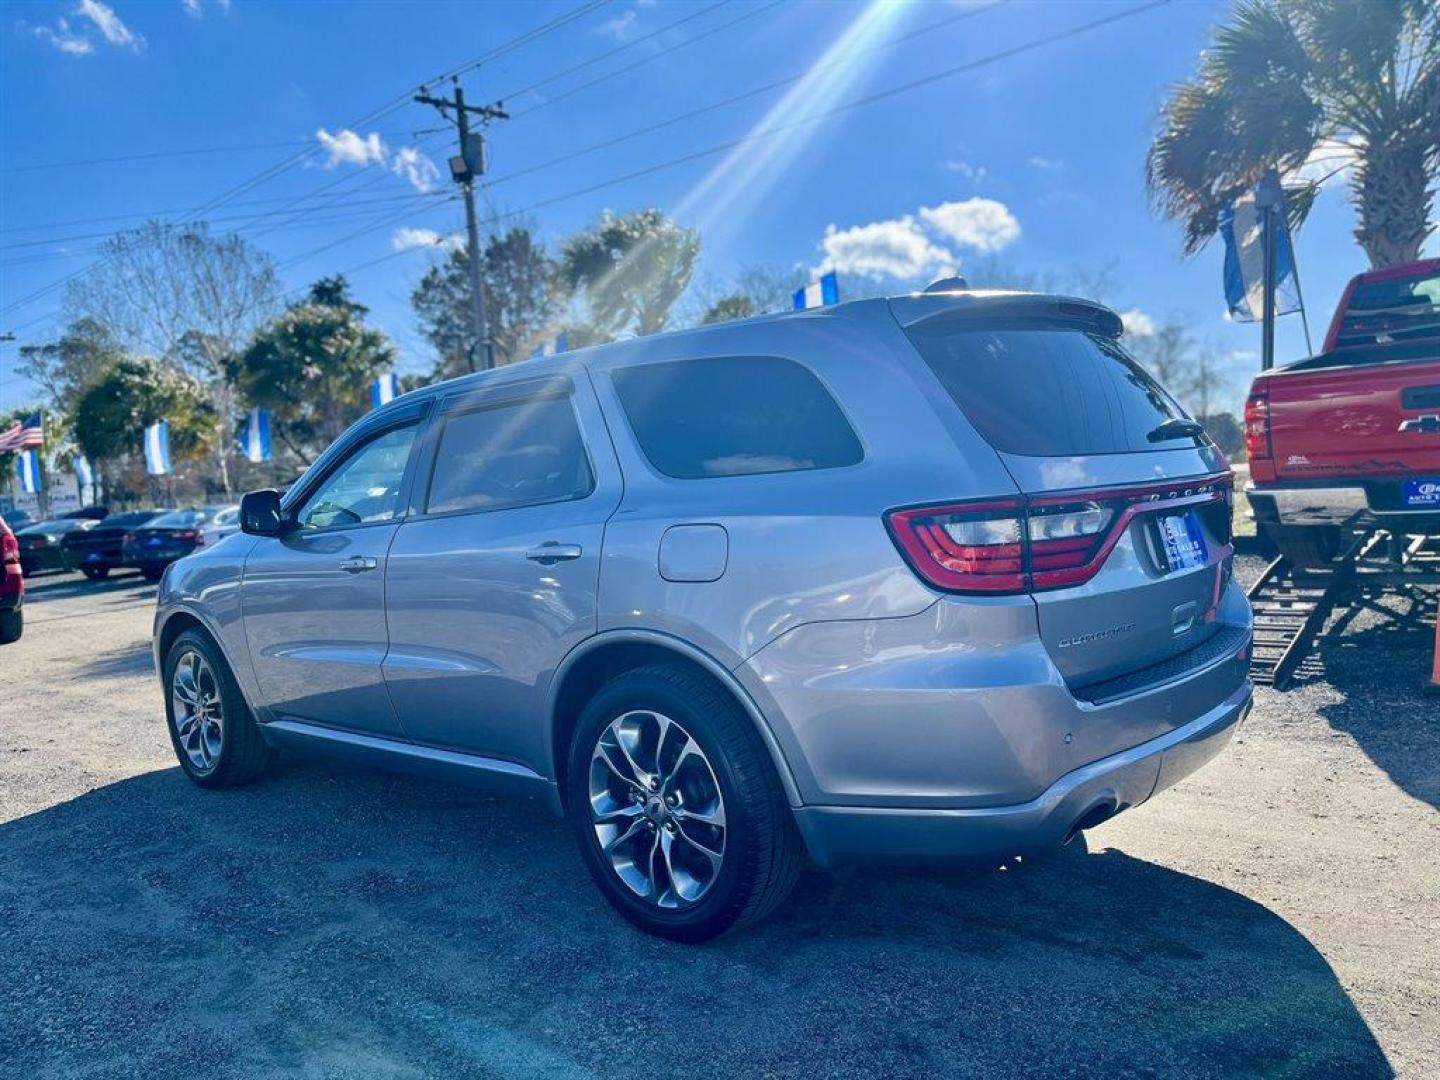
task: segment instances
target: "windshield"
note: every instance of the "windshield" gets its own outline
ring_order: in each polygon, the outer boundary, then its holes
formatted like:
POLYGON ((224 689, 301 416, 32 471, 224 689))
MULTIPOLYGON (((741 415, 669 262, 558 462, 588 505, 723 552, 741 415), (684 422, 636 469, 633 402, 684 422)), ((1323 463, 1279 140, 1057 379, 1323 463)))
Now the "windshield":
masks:
POLYGON ((185 528, 197 525, 205 520, 206 515, 203 510, 178 510, 163 514, 147 522, 147 527, 156 528, 185 528))
POLYGON ((1440 271, 1431 270, 1404 277, 1358 282, 1343 313, 1335 344, 1336 348, 1381 344, 1440 336, 1440 271))
POLYGON ((128 528, 138 526, 147 523, 156 516, 156 511, 142 511, 112 515, 104 519, 102 525, 109 528, 128 528))

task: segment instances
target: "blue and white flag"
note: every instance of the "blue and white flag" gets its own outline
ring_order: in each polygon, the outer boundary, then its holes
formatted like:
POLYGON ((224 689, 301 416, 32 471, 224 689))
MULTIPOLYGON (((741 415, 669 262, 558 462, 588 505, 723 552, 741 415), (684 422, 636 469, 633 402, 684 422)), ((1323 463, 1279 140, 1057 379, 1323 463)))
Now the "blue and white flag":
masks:
POLYGON ((832 271, 821 276, 819 280, 793 292, 793 306, 795 310, 804 310, 839 303, 838 282, 836 272, 832 271))
POLYGON ((169 445, 169 426, 167 421, 161 420, 146 427, 144 437, 144 447, 146 470, 149 475, 168 475, 171 471, 171 463, 169 445))
POLYGON ((20 452, 17 456, 15 465, 17 481, 20 490, 27 494, 37 494, 41 491, 43 486, 40 463, 40 451, 36 449, 31 449, 20 452))
POLYGON ((377 409, 388 403, 399 395, 398 379, 394 372, 387 372, 373 379, 371 390, 372 408, 377 409))
POLYGON ((75 454, 72 460, 73 469, 79 486, 83 490, 94 486, 94 471, 88 459, 83 454, 75 454))
POLYGON ((272 455, 269 417, 268 410, 261 408, 253 408, 248 413, 242 427, 239 443, 243 456, 252 463, 260 463, 270 460, 272 455))
MULTIPOLYGON (((1264 304, 1264 249, 1263 210, 1257 203, 1257 190, 1246 193, 1220 209, 1219 230, 1224 242, 1224 288, 1230 315, 1237 322, 1254 322, 1262 320, 1264 304)), ((1298 311, 1301 307, 1296 279, 1294 255, 1277 180, 1272 180, 1271 198, 1275 200, 1275 316, 1298 311)))
POLYGON ((556 355, 568 351, 568 337, 566 331, 562 331, 553 337, 544 339, 536 346, 531 355, 532 359, 556 355))

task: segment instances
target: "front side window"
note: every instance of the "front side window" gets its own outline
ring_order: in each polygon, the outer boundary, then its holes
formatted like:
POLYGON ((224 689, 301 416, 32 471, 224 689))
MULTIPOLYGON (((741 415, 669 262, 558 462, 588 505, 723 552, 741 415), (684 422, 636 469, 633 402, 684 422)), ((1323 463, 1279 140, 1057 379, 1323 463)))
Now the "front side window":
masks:
POLYGON ((427 513, 490 510, 571 500, 587 496, 593 488, 592 471, 569 397, 553 395, 493 405, 450 415, 441 434, 426 506, 427 513))
POLYGON ((857 464, 864 457, 859 439, 832 396, 810 371, 793 361, 777 357, 736 357, 657 363, 614 371, 613 383, 643 454, 658 471, 673 478, 690 479, 834 468, 857 464))
POLYGON ((402 482, 417 428, 413 424, 386 432, 374 438, 353 452, 320 486, 304 503, 297 516, 301 528, 312 529, 389 521, 399 516, 402 482))

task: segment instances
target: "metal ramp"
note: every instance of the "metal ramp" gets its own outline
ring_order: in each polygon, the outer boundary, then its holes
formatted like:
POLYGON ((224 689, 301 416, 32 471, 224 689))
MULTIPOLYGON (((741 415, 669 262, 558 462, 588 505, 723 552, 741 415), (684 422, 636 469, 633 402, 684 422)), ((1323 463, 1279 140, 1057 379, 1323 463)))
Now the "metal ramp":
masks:
POLYGON ((1254 611, 1254 640, 1250 672, 1253 682, 1285 691, 1297 678, 1320 673, 1320 663, 1312 647, 1333 613, 1340 609, 1345 620, 1364 609, 1382 611, 1392 619, 1396 614, 1377 605, 1378 596, 1396 589, 1411 597, 1411 619, 1428 612, 1432 597, 1420 593, 1415 586, 1440 584, 1440 536, 1407 536, 1378 527, 1372 520, 1361 519, 1352 526, 1344 552, 1329 564, 1295 567, 1283 556, 1273 561, 1247 593, 1254 611))

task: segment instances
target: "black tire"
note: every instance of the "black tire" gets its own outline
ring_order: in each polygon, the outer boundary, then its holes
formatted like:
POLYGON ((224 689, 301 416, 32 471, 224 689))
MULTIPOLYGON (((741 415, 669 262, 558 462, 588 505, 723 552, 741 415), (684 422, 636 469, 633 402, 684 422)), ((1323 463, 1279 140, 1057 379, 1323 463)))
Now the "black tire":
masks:
POLYGON ((0 613, 0 644, 10 644, 20 639, 23 633, 24 616, 23 608, 0 613))
POLYGON ((803 860, 803 846, 772 761, 752 723, 735 702, 706 679, 678 668, 651 666, 628 671, 605 685, 586 706, 577 724, 570 751, 566 788, 569 816, 582 857, 597 886, 622 916, 646 932, 681 942, 698 943, 763 918, 786 898, 794 884, 803 860), (723 799, 726 819, 723 858, 712 882, 694 903, 669 910, 639 896, 621 881, 602 850, 590 817, 590 774, 592 753, 612 721, 631 710, 653 711, 678 722, 705 753, 723 799))
POLYGON ((167 724, 173 750, 182 769, 193 782, 205 788, 228 788, 252 782, 261 776, 273 761, 275 752, 265 741, 222 653, 207 634, 193 629, 181 633, 172 645, 165 659, 163 683, 167 724), (172 691, 176 669, 182 658, 192 651, 200 654, 213 674, 218 688, 223 721, 223 731, 219 751, 211 768, 198 768, 181 743, 175 716, 175 697, 172 691))
POLYGON ((1269 533, 1276 548, 1293 566, 1301 568, 1324 565, 1334 561, 1340 554, 1343 537, 1342 531, 1338 526, 1279 526, 1269 533))
POLYGON ((103 580, 108 577, 110 570, 108 567, 82 567, 82 572, 87 579, 94 581, 103 580))
POLYGON ((145 581, 152 583, 158 583, 162 578, 164 571, 164 566, 145 566, 141 571, 145 581))

